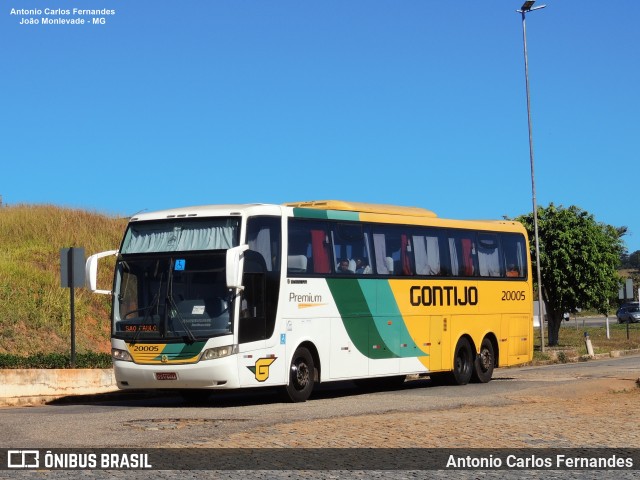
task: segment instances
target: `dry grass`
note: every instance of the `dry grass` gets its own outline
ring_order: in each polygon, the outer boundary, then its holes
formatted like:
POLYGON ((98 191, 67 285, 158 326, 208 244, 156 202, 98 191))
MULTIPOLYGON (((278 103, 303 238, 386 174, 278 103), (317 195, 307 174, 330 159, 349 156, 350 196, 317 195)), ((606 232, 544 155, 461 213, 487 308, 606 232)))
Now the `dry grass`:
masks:
MULTIPOLYGON (((588 332, 595 354, 610 353, 611 351, 640 349, 640 324, 630 324, 628 330, 629 338, 627 338, 627 324, 617 324, 616 318, 610 319, 610 339, 606 335, 606 327, 589 327, 576 329, 573 325, 562 327, 559 334, 559 345, 549 350, 554 351, 560 360, 565 356, 571 356, 574 351, 577 356, 587 355, 584 332, 588 332)), ((539 329, 534 329, 534 345, 538 348, 540 344, 539 329)), ((534 354, 534 359, 546 360, 537 350, 534 354)))
MULTIPOLYGON (((0 207, 0 353, 23 355, 38 353, 59 353, 68 351, 70 330, 69 289, 60 288, 60 249, 66 247, 84 247, 87 255, 118 247, 127 220, 81 210, 61 208, 49 205, 16 205, 0 207)), ((76 289, 76 344, 79 352, 109 352, 109 297, 102 295, 94 295, 83 289, 76 289)), ((596 354, 610 351, 640 348, 640 324, 630 326, 630 340, 626 340, 626 326, 613 323, 611 327, 611 339, 607 339, 604 328, 588 328, 596 354)), ((559 349, 573 349, 580 355, 586 354, 583 329, 561 328, 559 349)), ((99 285, 103 288, 110 288, 114 262, 101 262, 99 285)), ((539 338, 535 338, 535 346, 539 345, 539 338)))
MULTIPOLYGON (((68 209, 47 205, 16 205, 0 207, 0 332, 0 353, 10 353, 24 355, 40 352, 64 352, 69 350, 70 324, 69 289, 60 288, 60 249, 67 247, 83 247, 87 255, 118 247, 127 220, 81 210, 68 209)), ((106 296, 93 295, 83 289, 76 289, 76 344, 79 351, 109 351, 109 302, 106 296)), ((110 285, 113 268, 102 268, 100 281, 101 285, 110 285)))

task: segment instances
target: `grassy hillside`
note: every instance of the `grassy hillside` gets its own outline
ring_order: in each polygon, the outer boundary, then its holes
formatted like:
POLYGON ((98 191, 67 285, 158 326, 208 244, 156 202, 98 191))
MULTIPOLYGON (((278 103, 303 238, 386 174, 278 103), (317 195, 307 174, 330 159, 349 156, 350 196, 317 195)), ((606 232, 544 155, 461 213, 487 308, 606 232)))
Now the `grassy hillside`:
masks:
MULTIPOLYGON (((47 205, 0 206, 0 354, 7 353, 25 356, 40 353, 55 353, 68 354, 70 347, 70 328, 69 289, 60 287, 60 249, 67 247, 84 247, 86 255, 118 248, 127 220, 81 210, 68 209, 47 205)), ((78 353, 93 352, 109 352, 110 306, 108 296, 92 294, 84 289, 76 289, 76 345, 78 353)), ((110 288, 114 263, 112 258, 100 262, 99 287, 106 289, 110 288)), ((628 276, 636 272, 620 272, 628 276)))
MULTIPOLYGON (((47 353, 68 353, 70 349, 70 322, 69 289, 60 287, 60 249, 67 247, 84 247, 86 255, 118 247, 127 220, 81 210, 68 209, 47 205, 0 206, 0 353, 26 355, 40 352, 47 353)), ((75 289, 76 323, 76 348, 78 352, 109 352, 109 317, 110 309, 108 296, 92 294, 84 289, 75 289)), ((99 284, 101 288, 110 288, 113 263, 101 262, 99 284)))

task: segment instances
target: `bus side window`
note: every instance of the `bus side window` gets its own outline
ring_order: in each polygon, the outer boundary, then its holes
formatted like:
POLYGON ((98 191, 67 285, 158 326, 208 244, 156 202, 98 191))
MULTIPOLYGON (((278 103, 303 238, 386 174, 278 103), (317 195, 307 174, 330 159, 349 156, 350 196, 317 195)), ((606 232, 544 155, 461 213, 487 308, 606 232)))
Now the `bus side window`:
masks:
POLYGON ((375 226, 373 235, 376 265, 376 273, 384 275, 409 276, 414 275, 415 271, 415 265, 413 253, 413 245, 412 237, 401 229, 388 226, 375 226))
POLYGON ((421 275, 435 276, 441 274, 441 265, 439 239, 436 235, 413 235, 414 254, 416 274, 421 275))
POLYGON ((478 233, 478 253, 479 275, 485 277, 497 277, 501 276, 500 260, 497 235, 486 233, 478 233))
POLYGON ((528 274, 527 270, 526 255, 525 249, 526 245, 523 235, 511 234, 505 234, 501 234, 501 241, 506 269, 505 276, 511 278, 526 278, 528 274))
POLYGON ((451 231, 448 235, 448 241, 451 270, 451 275, 456 276, 470 277, 477 275, 477 250, 475 244, 475 236, 474 232, 459 230, 457 231, 451 231))
POLYGON ((258 217, 250 217, 247 222, 247 243, 250 249, 261 254, 265 260, 266 270, 270 272, 280 272, 281 232, 281 221, 279 217, 274 217, 260 216, 258 217))
POLYGON ((308 273, 314 274, 326 274, 332 272, 326 222, 313 221, 290 218, 289 222, 287 262, 287 270, 288 274, 296 276, 304 275, 308 273))
POLYGON ((389 275, 393 274, 393 260, 391 257, 387 256, 386 241, 384 233, 373 233, 373 240, 375 256, 376 274, 389 275))
POLYGON ((336 273, 343 274, 371 274, 370 261, 369 262, 370 255, 368 241, 368 236, 362 224, 348 223, 337 223, 333 225, 331 233, 333 252, 333 260, 336 266, 336 273))

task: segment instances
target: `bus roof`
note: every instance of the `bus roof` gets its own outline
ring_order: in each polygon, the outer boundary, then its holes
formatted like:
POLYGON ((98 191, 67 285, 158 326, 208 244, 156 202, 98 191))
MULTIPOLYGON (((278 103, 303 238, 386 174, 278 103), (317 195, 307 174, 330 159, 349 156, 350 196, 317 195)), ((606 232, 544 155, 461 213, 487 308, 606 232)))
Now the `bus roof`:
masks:
POLYGON ((148 212, 139 212, 130 218, 130 222, 167 219, 224 216, 239 216, 247 212, 255 209, 265 211, 271 214, 279 214, 282 209, 281 206, 270 204, 223 204, 219 205, 207 205, 183 207, 171 209, 148 212))
POLYGON ((435 213, 429 210, 417 207, 409 207, 381 204, 374 204, 333 200, 319 200, 317 201, 310 201, 286 203, 285 206, 293 207, 326 210, 348 211, 379 214, 434 218, 438 216, 435 213))
POLYGON ((434 222, 439 225, 462 228, 477 228, 494 229, 508 231, 518 230, 523 231, 523 227, 518 222, 511 220, 476 220, 444 219, 440 218, 432 211, 417 207, 411 207, 336 200, 317 200, 313 201, 293 202, 280 205, 270 204, 237 204, 192 206, 152 212, 139 212, 130 218, 130 222, 172 219, 254 215, 282 215, 285 208, 300 209, 301 213, 315 211, 320 216, 312 215, 313 218, 329 218, 345 220, 359 220, 367 222, 402 223, 417 225, 430 225, 434 222))

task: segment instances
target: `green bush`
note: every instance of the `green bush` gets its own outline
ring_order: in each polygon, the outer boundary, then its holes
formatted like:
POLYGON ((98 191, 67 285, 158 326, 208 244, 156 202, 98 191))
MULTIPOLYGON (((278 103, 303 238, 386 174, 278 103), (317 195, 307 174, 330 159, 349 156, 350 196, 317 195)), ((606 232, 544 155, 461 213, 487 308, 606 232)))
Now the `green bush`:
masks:
MULTIPOLYGON (((70 355, 55 353, 38 353, 25 357, 9 354, 0 354, 0 369, 66 369, 71 368, 71 360, 70 355)), ((84 368, 88 369, 95 368, 99 369, 106 368, 111 368, 112 363, 110 354, 89 352, 90 353, 78 353, 76 356, 75 368, 84 368)))

